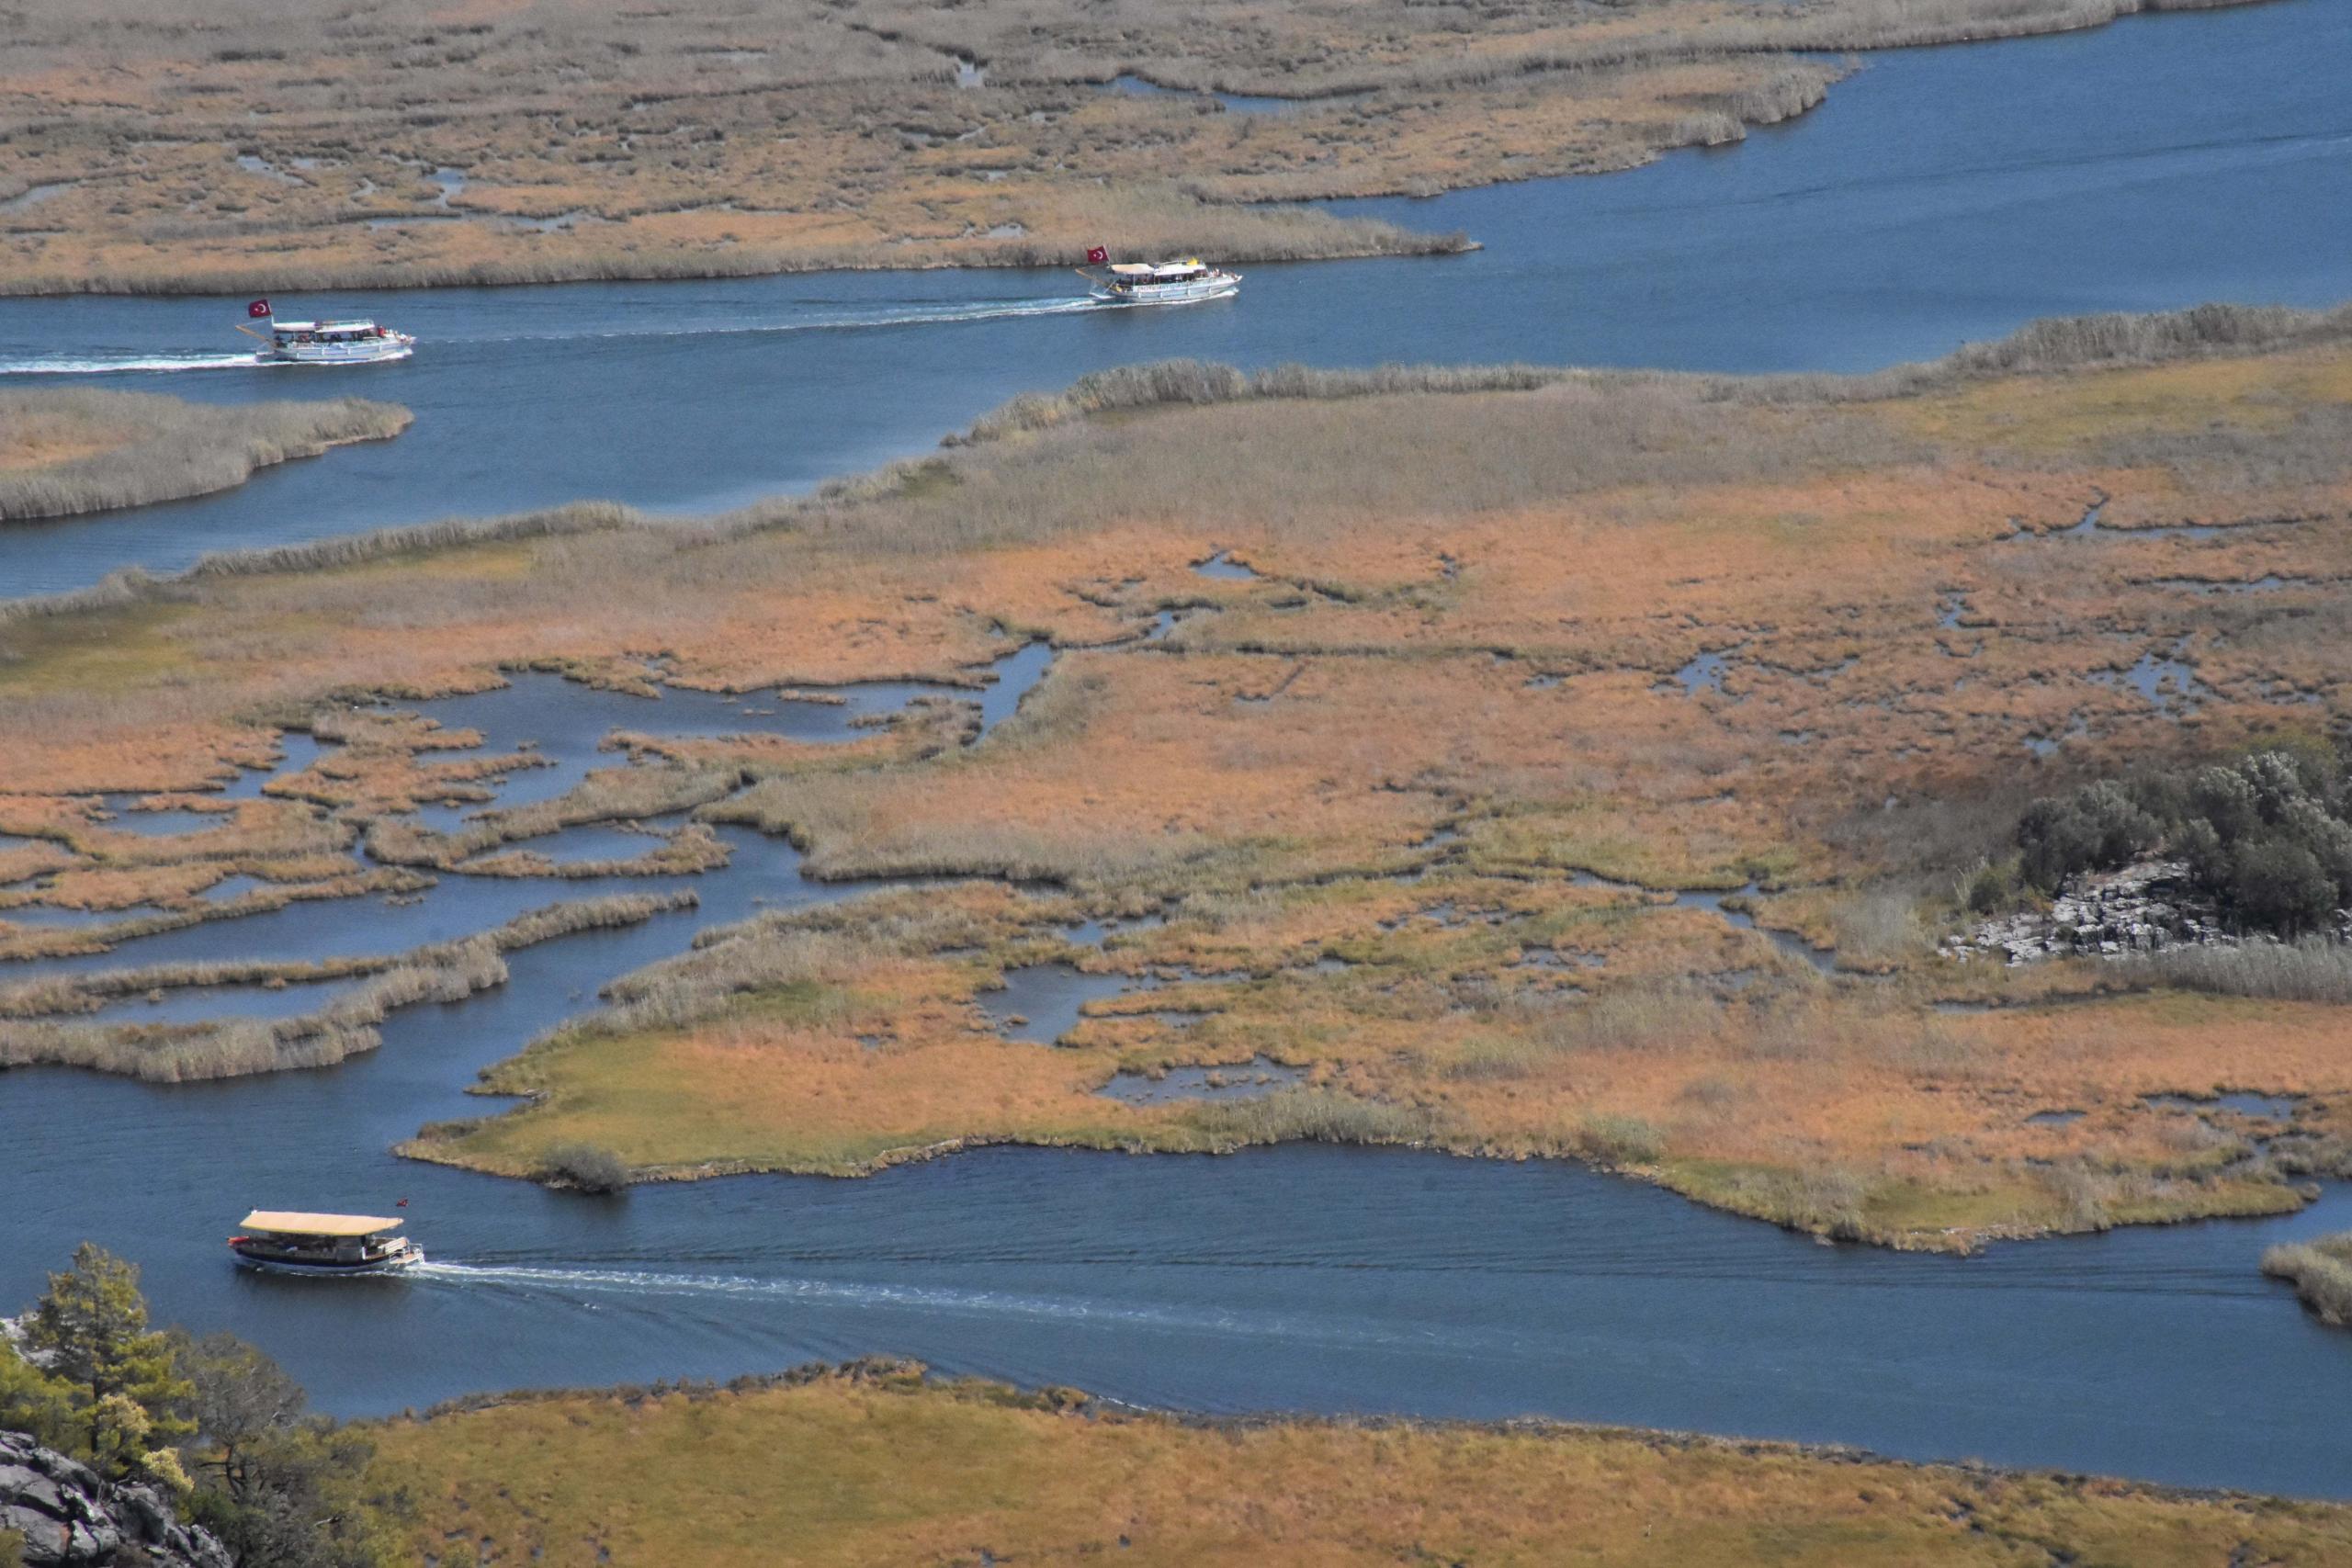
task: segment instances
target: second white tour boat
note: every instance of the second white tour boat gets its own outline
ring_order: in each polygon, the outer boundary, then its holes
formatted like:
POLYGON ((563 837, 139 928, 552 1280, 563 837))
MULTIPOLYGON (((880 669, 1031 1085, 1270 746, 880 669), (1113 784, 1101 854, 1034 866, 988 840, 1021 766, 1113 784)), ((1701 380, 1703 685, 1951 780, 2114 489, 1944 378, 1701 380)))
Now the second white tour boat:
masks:
MULTIPOLYGON (((248 306, 248 318, 269 321, 269 333, 254 357, 262 364, 343 365, 381 363, 409 358, 416 344, 414 337, 366 320, 294 321, 276 320, 267 300, 256 300, 248 306)), ((248 335, 262 339, 262 333, 242 326, 248 335)))
POLYGON ((1170 262, 1110 264, 1080 272, 1092 286, 1089 296, 1097 301, 1124 305, 1140 305, 1192 303, 1228 297, 1237 293, 1241 276, 1205 265, 1196 257, 1170 262))

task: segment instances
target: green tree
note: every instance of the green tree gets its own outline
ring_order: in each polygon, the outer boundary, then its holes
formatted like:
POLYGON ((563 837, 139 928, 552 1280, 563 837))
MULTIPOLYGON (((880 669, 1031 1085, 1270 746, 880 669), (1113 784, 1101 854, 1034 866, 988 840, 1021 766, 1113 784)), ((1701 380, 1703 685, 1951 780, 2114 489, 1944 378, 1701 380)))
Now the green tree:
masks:
POLYGON ((72 1269, 50 1276, 50 1286, 24 1325, 28 1346, 49 1356, 48 1373, 68 1388, 70 1450, 117 1480, 143 1470, 169 1475, 169 1470, 153 1459, 170 1439, 192 1429, 179 1410, 194 1391, 180 1374, 167 1337, 149 1327, 148 1307, 139 1289, 137 1267, 86 1241, 76 1249, 72 1269))
POLYGON ((71 1393, 67 1385, 24 1358, 6 1334, 0 1334, 0 1428, 27 1433, 51 1448, 71 1440, 68 1431, 71 1393))
POLYGON ((178 1362, 193 1389, 188 1406, 197 1430, 187 1447, 198 1486, 189 1515, 218 1536, 240 1568, 378 1568, 401 1560, 386 1516, 398 1503, 370 1495, 365 1479, 373 1447, 364 1437, 304 1413, 306 1398, 300 1385, 260 1349, 222 1332, 196 1339, 182 1333, 173 1338, 178 1362))
POLYGON ((256 1451, 300 1422, 308 1400, 304 1390, 265 1352, 224 1331, 197 1339, 176 1330, 172 1337, 174 1354, 193 1390, 188 1410, 195 1427, 189 1443, 198 1474, 214 1481, 236 1503, 250 1501, 258 1485, 254 1469, 256 1451))

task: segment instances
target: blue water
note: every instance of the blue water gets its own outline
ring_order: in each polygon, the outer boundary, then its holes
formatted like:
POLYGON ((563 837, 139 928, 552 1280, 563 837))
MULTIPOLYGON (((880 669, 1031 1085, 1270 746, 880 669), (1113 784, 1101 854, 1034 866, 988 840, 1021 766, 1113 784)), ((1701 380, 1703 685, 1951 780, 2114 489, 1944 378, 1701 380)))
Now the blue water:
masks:
MULTIPOLYGON (((172 1088, 46 1069, 0 1077, 0 1308, 18 1303, 85 1236, 141 1259, 161 1316, 261 1342, 336 1413, 383 1411, 479 1389, 737 1372, 871 1351, 1184 1407, 1543 1415, 1854 1443, 1913 1457, 1965 1457, 2312 1495, 2352 1495, 2352 1339, 2322 1328, 2255 1268, 2264 1245, 2352 1224, 2342 1191, 2298 1215, 1999 1247, 1969 1260, 1824 1247, 1581 1168, 1309 1146, 1209 1160, 992 1149, 855 1182, 740 1179, 586 1199, 397 1160, 386 1151, 424 1122, 490 1109, 461 1092, 472 1076, 710 924, 858 892, 805 882, 788 844, 731 829, 727 871, 646 885, 697 887, 703 908, 515 953, 506 987, 394 1016, 379 1052, 328 1070, 172 1088), (435 1265, 408 1281, 280 1281, 236 1274, 219 1241, 253 1204, 380 1209, 401 1198, 435 1265)), ((418 410, 409 435, 274 471, 222 497, 0 535, 0 592, 73 588, 130 561, 169 570, 207 550, 597 496, 673 512, 720 508, 922 448, 999 400, 1105 365, 1179 354, 1250 363, 1525 359, 1741 369, 1856 368, 1937 354, 2045 313, 2243 299, 2323 304, 2352 293, 2352 0, 2292 0, 2241 11, 2162 16, 2068 38, 1883 56, 1798 124, 1622 175, 1349 207, 1485 240, 1468 257, 1254 268, 1238 301, 1168 312, 1090 310, 1058 273, 888 275, 317 297, 301 307, 378 314, 426 339, 413 363, 348 375, 227 366, 235 300, 0 300, 0 366, 224 400, 364 391, 418 410)), ((612 889, 446 878, 423 903, 309 905, 135 942, 137 959, 386 951, 482 928, 547 898, 612 889)), ((557 688, 450 705, 500 747, 536 739, 575 774, 599 758, 605 705, 557 688)), ((1047 656, 1019 652, 981 703, 993 725, 1047 656)), ((715 724, 725 704, 664 699, 660 716, 715 724)), ((503 796, 521 800, 550 781, 522 773, 503 796)))
POLYGON ((2081 35, 1879 55, 1811 115, 1724 151, 1685 152, 1619 175, 1505 186, 1435 197, 1339 204, 1429 231, 1466 230, 1487 247, 1468 256, 1252 267, 1238 299, 1163 311, 1091 308, 1062 270, 840 275, 709 282, 320 294, 281 304, 384 318, 424 339, 412 362, 356 371, 236 367, 240 299, 0 299, 0 384, 35 384, 28 368, 72 369, 58 378, 228 400, 361 393, 410 404, 418 423, 405 435, 268 472, 234 492, 95 519, 13 526, 0 536, 0 595, 79 587, 126 563, 176 570, 206 551, 602 497, 672 513, 723 509, 920 451, 1016 392, 1057 389, 1089 369, 1174 355, 1262 365, 1526 360, 1736 370, 1856 369, 1940 354, 2041 315, 2233 299, 2326 304, 2352 289, 2352 0, 2285 0, 2241 9, 2140 17, 2081 35), (212 367, 90 374, 110 365, 162 363, 212 367))

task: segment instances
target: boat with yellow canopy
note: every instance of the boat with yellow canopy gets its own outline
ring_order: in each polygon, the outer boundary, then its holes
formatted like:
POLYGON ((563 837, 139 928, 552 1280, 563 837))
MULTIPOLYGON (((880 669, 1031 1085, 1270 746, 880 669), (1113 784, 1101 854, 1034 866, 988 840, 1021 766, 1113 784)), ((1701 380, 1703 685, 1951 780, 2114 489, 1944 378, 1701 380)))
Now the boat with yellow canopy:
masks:
POLYGON ((424 1260, 423 1251, 413 1241, 390 1235, 404 1223, 392 1217, 318 1213, 255 1210, 243 1218, 241 1234, 230 1237, 228 1245, 239 1264, 263 1271, 314 1275, 384 1274, 401 1271, 424 1260))

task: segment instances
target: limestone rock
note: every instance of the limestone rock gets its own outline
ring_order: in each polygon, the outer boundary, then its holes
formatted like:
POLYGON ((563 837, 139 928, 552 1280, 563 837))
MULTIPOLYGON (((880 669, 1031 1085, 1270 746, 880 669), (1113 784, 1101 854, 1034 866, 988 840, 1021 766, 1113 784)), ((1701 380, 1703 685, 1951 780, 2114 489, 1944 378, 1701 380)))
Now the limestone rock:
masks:
POLYGON ((27 1568, 232 1568, 227 1552, 208 1531, 180 1523, 164 1497, 151 1486, 108 1484, 89 1468, 18 1433, 0 1430, 0 1529, 22 1535, 27 1568))

